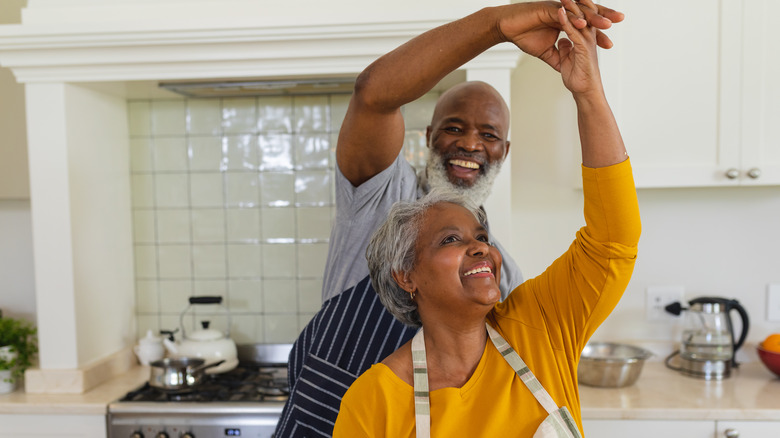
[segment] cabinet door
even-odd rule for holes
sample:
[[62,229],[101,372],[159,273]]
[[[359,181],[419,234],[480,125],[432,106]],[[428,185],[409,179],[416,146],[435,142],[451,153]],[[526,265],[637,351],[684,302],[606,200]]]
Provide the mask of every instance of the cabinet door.
[[17,438],[21,437],[32,438],[106,438],[107,434],[106,419],[105,415],[84,415],[22,414],[0,414],[0,438]]
[[[625,20],[607,31],[616,45],[612,49],[600,51],[601,70],[607,96],[614,111],[631,158],[637,187],[659,187],[725,185],[737,185],[739,180],[726,178],[725,170],[739,167],[739,131],[731,128],[721,132],[720,120],[730,120],[732,128],[739,119],[739,62],[724,62],[721,57],[721,42],[724,50],[739,53],[740,45],[739,29],[742,23],[739,19],[721,21],[721,16],[732,16],[732,9],[740,9],[739,0],[724,0],[718,3],[707,0],[659,0],[653,1],[617,0],[609,5],[627,14]],[[721,89],[729,90],[730,94],[721,95]]]
[[780,13],[780,3],[776,0],[744,0],[743,19],[743,45],[742,58],[744,83],[742,101],[742,184],[780,184],[780,81],[780,54],[772,37],[776,32],[776,19]]
[[717,421],[716,438],[761,438],[774,437],[778,436],[778,429],[780,426],[780,422],[764,421]]
[[583,420],[584,436],[602,438],[623,438],[627,437],[636,438],[679,437],[692,438],[712,438],[715,426],[712,421],[700,421],[640,420]]

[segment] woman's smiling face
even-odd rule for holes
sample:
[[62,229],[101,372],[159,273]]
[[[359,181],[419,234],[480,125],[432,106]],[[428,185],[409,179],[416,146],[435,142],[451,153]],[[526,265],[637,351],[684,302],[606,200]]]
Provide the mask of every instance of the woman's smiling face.
[[412,271],[401,276],[399,283],[405,290],[416,293],[415,299],[423,319],[427,309],[450,312],[486,314],[500,298],[499,280],[502,258],[497,248],[490,245],[487,231],[469,210],[459,205],[448,203],[440,203],[427,210],[422,218],[415,247],[415,266]]

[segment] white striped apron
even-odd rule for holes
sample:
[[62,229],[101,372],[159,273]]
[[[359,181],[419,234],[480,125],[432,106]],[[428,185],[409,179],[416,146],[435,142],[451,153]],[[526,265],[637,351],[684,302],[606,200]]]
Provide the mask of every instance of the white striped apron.
[[[559,408],[517,353],[512,348],[487,322],[486,327],[490,338],[494,345],[538,401],[549,414],[538,428],[533,437],[538,438],[582,438],[574,420],[566,407]],[[430,438],[430,404],[426,355],[422,327],[413,338],[412,346],[416,431],[416,438]]]

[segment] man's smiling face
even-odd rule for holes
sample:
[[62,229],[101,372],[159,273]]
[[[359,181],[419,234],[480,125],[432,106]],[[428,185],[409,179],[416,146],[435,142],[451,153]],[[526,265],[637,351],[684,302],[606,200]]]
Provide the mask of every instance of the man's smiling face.
[[475,185],[488,171],[493,165],[500,165],[509,150],[509,144],[507,140],[509,121],[509,113],[506,105],[496,90],[484,83],[472,82],[458,85],[444,93],[437,104],[431,123],[427,131],[428,144],[431,149],[430,160],[439,160],[446,171],[448,181],[456,187],[469,188]]

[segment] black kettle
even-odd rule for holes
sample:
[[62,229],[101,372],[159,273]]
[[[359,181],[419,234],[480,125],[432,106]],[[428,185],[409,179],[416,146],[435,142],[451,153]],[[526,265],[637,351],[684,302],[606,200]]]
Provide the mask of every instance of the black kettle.
[[[737,300],[718,297],[699,297],[688,302],[689,307],[685,308],[678,301],[667,306],[664,310],[675,315],[680,315],[682,311],[686,311],[686,319],[680,351],[674,354],[679,354],[681,366],[677,369],[687,374],[707,379],[721,379],[730,375],[730,368],[738,366],[736,359],[736,352],[743,344],[747,336],[749,327],[749,318],[745,309]],[[741,321],[741,334],[735,339],[731,315],[731,311],[735,311],[739,314]]]

